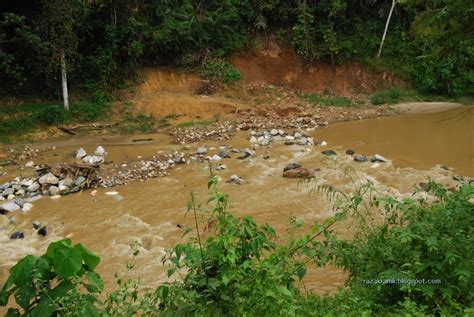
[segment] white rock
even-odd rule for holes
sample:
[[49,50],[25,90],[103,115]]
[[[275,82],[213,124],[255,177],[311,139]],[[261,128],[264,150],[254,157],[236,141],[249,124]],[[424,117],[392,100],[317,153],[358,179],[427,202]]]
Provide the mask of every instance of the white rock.
[[39,190],[40,188],[40,184],[36,182],[34,182],[34,183],[27,187],[27,191],[30,192],[34,192]]
[[64,186],[69,187],[73,185],[74,184],[74,180],[70,178],[66,178],[59,181],[59,186]]
[[39,178],[39,180],[38,180],[40,184],[57,184],[59,180],[58,178],[51,173],[47,173]]
[[30,203],[38,200],[42,198],[43,196],[41,195],[38,195],[25,199],[25,201],[30,202]]
[[226,170],[227,168],[227,166],[223,164],[219,164],[216,168],[216,170]]
[[106,152],[104,148],[103,147],[99,145],[94,152],[95,155],[100,156],[105,156]]
[[387,159],[382,156],[378,154],[375,154],[374,157],[375,161],[382,162],[387,162]]
[[90,194],[92,196],[96,196],[97,192],[97,190],[93,190]]
[[277,129],[272,129],[270,132],[271,135],[274,136],[278,135],[279,133]]
[[87,155],[86,151],[82,148],[79,148],[76,152],[76,157],[77,159],[81,159]]
[[62,197],[61,195],[53,195],[55,196],[50,196],[50,198],[54,200],[58,199]]
[[24,179],[19,183],[23,186],[27,187],[31,186],[34,182],[34,180],[32,179]]
[[33,207],[33,204],[29,203],[25,203],[22,208],[22,211],[26,213],[30,211]]
[[284,137],[284,141],[293,141],[295,138],[292,136],[288,135]]
[[14,194],[10,194],[9,196],[8,194],[7,200],[11,200],[15,199],[16,196]]
[[12,212],[20,209],[20,207],[16,204],[12,202],[8,202],[1,205],[0,204],[0,208],[9,212]]
[[69,191],[69,187],[61,184],[58,187],[59,193],[65,193]]
[[118,195],[118,192],[116,191],[108,191],[110,192],[106,192],[105,195],[110,195],[111,196]]
[[252,143],[254,143],[258,142],[257,138],[255,136],[251,136],[250,141]]
[[298,138],[302,137],[301,133],[297,132],[294,133],[294,138]]
[[34,161],[30,161],[26,163],[25,166],[28,167],[33,167],[34,165]]
[[51,196],[54,196],[58,194],[59,192],[59,188],[55,186],[51,186],[49,189],[49,192]]
[[87,156],[82,159],[82,160],[84,163],[92,165],[102,164],[104,161],[104,157],[102,156]]
[[196,152],[198,155],[203,155],[207,153],[207,148],[205,147],[199,147]]
[[219,155],[216,154],[209,158],[209,161],[218,161],[222,159]]
[[322,141],[321,144],[321,146],[327,146],[327,142],[326,141]]

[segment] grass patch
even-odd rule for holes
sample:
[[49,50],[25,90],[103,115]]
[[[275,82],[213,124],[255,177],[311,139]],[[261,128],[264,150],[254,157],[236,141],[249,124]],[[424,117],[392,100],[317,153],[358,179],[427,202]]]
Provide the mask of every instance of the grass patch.
[[137,115],[131,114],[126,114],[124,119],[121,125],[121,131],[124,133],[131,134],[135,132],[139,132],[143,133],[150,132],[154,131],[156,121],[153,116],[141,113]]
[[346,97],[340,96],[326,96],[320,95],[316,93],[313,93],[309,94],[304,94],[300,95],[300,98],[305,101],[310,103],[313,105],[325,106],[346,107],[356,106],[356,103],[355,103],[350,99]]
[[429,98],[421,95],[417,92],[413,90],[407,90],[396,88],[392,89],[384,90],[373,93],[370,97],[370,102],[375,105],[388,104],[394,104],[402,102],[413,101],[424,101]]
[[0,141],[8,142],[27,133],[40,128],[44,128],[53,125],[57,125],[75,122],[80,123],[99,120],[105,118],[110,108],[109,104],[102,101],[81,100],[71,104],[69,112],[65,111],[62,104],[50,103],[31,103],[12,106],[0,105]]
[[210,125],[219,121],[219,115],[217,114],[215,114],[213,118],[214,119],[206,119],[194,121],[188,121],[180,123],[175,126],[178,128],[184,128],[196,126],[203,126]]

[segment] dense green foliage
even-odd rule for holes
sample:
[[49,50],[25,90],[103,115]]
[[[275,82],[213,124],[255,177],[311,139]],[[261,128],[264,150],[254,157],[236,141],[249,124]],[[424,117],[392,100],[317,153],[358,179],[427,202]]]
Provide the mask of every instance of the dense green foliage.
[[[293,45],[296,51],[306,60],[339,63],[349,60],[373,63],[391,4],[391,0],[367,1],[326,0],[322,1],[244,0],[184,0],[140,1],[29,0],[21,2],[4,0],[0,4],[0,85],[2,94],[41,95],[60,97],[60,76],[59,57],[61,52],[65,52],[70,83],[73,88],[92,92],[121,86],[124,79],[133,75],[140,65],[186,65],[202,63],[208,56],[218,57],[253,44],[253,34],[272,32]],[[474,6],[470,0],[406,0],[397,2],[382,55],[384,65],[412,80],[416,88],[429,93],[457,95],[473,94],[474,80],[474,28]],[[205,72],[224,72],[224,79],[229,82],[240,78],[237,73],[225,71],[228,67],[222,60],[204,66]]]
[[[30,255],[22,259],[10,270],[11,274],[0,293],[0,305],[4,306],[8,303],[9,297],[13,295],[17,304],[23,309],[22,315],[43,317],[55,314],[88,316],[99,315],[94,303],[98,300],[95,295],[103,289],[103,283],[100,277],[94,270],[100,261],[99,257],[92,253],[80,244],[73,246],[70,240],[63,240],[50,244],[45,254],[39,257]],[[8,310],[7,316],[20,316],[20,310],[12,308]]]
[[[103,286],[100,278],[93,270],[100,260],[80,245],[72,246],[69,240],[56,242],[50,245],[46,254],[40,257],[28,256],[19,261],[10,271],[10,276],[0,294],[0,304],[5,305],[12,294],[25,314],[51,316],[54,312],[58,315],[91,316],[130,316],[134,315],[189,316],[381,316],[473,315],[474,300],[472,268],[474,264],[474,203],[474,188],[465,184],[452,192],[434,183],[429,183],[430,198],[396,200],[392,197],[372,197],[370,183],[349,194],[335,191],[329,187],[321,187],[331,197],[336,198],[336,215],[322,223],[313,225],[307,235],[298,233],[306,227],[303,222],[291,217],[286,239],[278,239],[275,230],[267,224],[259,225],[249,216],[236,217],[228,211],[228,197],[216,188],[216,178],[212,178],[208,185],[212,192],[207,204],[199,204],[193,194],[187,210],[194,218],[194,228],[184,228],[186,234],[194,231],[193,237],[183,244],[176,245],[162,261],[171,266],[167,275],[178,277],[172,282],[164,283],[153,291],[139,291],[139,282],[118,278],[118,287],[104,298],[97,295]],[[349,274],[347,287],[334,296],[318,296],[301,288],[308,266],[321,266],[333,264],[344,268]],[[356,219],[357,235],[349,240],[338,239],[332,233],[334,226],[348,217]],[[20,310],[10,309],[10,316],[18,315]],[[135,245],[134,256],[139,252]],[[199,220],[204,216],[208,221]]]

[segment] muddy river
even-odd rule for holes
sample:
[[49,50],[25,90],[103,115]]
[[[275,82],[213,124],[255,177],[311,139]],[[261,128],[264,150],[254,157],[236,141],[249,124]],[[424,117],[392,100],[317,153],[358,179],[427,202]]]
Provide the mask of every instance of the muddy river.
[[[409,195],[415,185],[430,178],[445,184],[454,185],[453,175],[474,176],[474,108],[464,107],[438,113],[405,115],[340,123],[310,132],[316,140],[326,140],[328,146],[301,146],[276,143],[270,147],[268,159],[263,159],[265,150],[257,149],[257,156],[248,160],[236,160],[237,153],[221,161],[229,169],[216,172],[221,179],[220,186],[222,191],[229,193],[233,211],[238,214],[252,215],[259,222],[266,222],[274,226],[279,233],[284,234],[288,218],[291,214],[310,223],[321,221],[335,213],[324,196],[310,193],[311,188],[319,184],[330,184],[339,189],[349,191],[369,180],[373,182],[377,191],[382,194],[388,193],[400,197]],[[109,189],[99,189],[94,197],[90,190],[53,200],[46,197],[34,203],[34,208],[26,215],[16,211],[17,227],[25,230],[25,240],[10,240],[9,235],[14,229],[0,229],[0,281],[3,285],[8,268],[26,254],[41,254],[50,242],[66,237],[83,244],[100,255],[102,260],[98,269],[109,287],[113,285],[115,272],[124,273],[127,260],[131,259],[131,243],[138,241],[141,246],[132,275],[141,277],[143,285],[155,286],[166,279],[167,268],[160,263],[166,249],[181,241],[182,231],[177,224],[192,224],[192,217],[184,217],[190,192],[194,191],[203,203],[208,198],[206,184],[209,174],[205,163],[193,163],[174,167],[169,176]],[[82,146],[89,152],[99,145],[103,145],[109,154],[107,158],[117,163],[149,158],[161,150],[182,149],[184,145],[171,145],[167,135],[144,135],[140,136],[96,137],[76,138],[54,142],[55,148],[34,159],[36,163],[71,162],[70,153]],[[310,272],[306,279],[306,287],[321,293],[331,292],[344,284],[344,273],[333,268],[325,268]],[[288,162],[297,162],[310,169],[321,168],[311,185],[298,185],[298,180],[282,178],[282,169]],[[225,142],[206,141],[189,145],[193,150],[200,145],[217,148],[208,154],[218,153],[218,146],[224,144],[239,148],[250,147],[248,133],[242,132],[234,138]],[[348,148],[365,155],[380,154],[391,161],[387,163],[358,163],[344,153]],[[31,223],[36,219],[48,224],[51,232],[43,239],[31,231]],[[9,167],[4,169],[8,174],[0,178],[0,184],[26,171]],[[242,186],[223,182],[234,174],[241,176],[246,181]],[[150,143],[132,146],[126,144],[136,137],[154,139]],[[320,152],[331,148],[340,154],[334,157],[327,157]],[[120,200],[104,193],[115,189],[124,198]],[[340,227],[337,234],[344,235],[346,228]],[[449,170],[440,166],[447,165]]]

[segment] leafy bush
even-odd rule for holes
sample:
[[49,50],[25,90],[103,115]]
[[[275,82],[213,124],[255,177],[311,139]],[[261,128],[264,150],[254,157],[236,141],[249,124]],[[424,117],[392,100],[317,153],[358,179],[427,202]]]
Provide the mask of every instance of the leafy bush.
[[376,198],[371,205],[375,207],[384,207],[379,209],[383,214],[383,224],[378,226],[368,223],[354,241],[339,241],[336,249],[337,261],[349,274],[350,293],[369,303],[373,309],[400,309],[407,305],[415,305],[426,314],[442,315],[449,316],[473,313],[474,296],[472,267],[474,266],[474,203],[474,186],[462,185],[458,190],[451,192],[437,184],[429,182],[429,191],[436,196],[436,200],[431,202],[425,198],[398,200],[391,197]]
[[[10,276],[0,292],[0,305],[5,306],[13,294],[17,305],[23,309],[22,315],[37,317],[50,316],[54,314],[65,315],[95,316],[99,314],[95,306],[97,299],[95,294],[99,293],[103,288],[103,283],[100,277],[94,270],[101,260],[80,244],[72,245],[70,240],[62,240],[50,244],[45,254],[39,257],[30,255],[20,260],[10,271]],[[22,313],[16,308],[10,308],[6,316],[18,316]]]
[[202,70],[201,68],[203,78],[207,79],[214,82],[218,82],[223,80],[226,83],[232,83],[238,81],[242,79],[240,72],[230,63],[220,58],[214,58],[212,59],[206,59],[202,64]]

